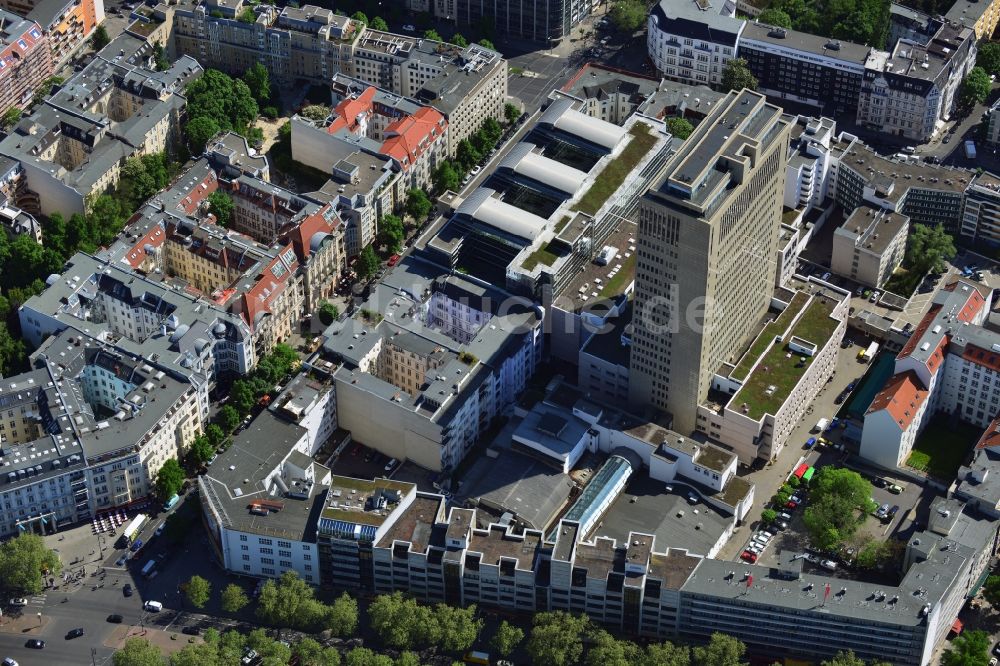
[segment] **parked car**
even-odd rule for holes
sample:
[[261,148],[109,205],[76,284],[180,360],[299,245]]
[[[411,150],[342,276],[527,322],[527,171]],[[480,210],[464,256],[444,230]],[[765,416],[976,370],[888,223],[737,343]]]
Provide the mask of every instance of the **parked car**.
[[123,595],[126,597],[131,597],[133,594],[133,589],[131,584],[126,584],[122,589]]
[[399,462],[396,458],[391,458],[384,467],[384,471],[387,473],[395,469]]
[[123,622],[123,616],[119,614],[113,614],[108,616],[107,622],[112,623],[119,624]]
[[805,443],[805,447],[806,449],[810,449],[816,444],[817,440],[815,437],[809,437]]
[[785,512],[780,512],[778,515],[778,519],[784,521],[791,521],[792,517],[789,513]]
[[885,488],[888,484],[884,478],[878,477],[873,477],[873,485],[880,488]]
[[143,607],[146,611],[151,612],[160,612],[163,607],[162,602],[150,600],[145,603]]
[[688,495],[687,496],[687,501],[691,504],[697,504],[698,502],[698,497],[693,491],[689,491]]
[[12,658],[8,657],[5,657],[2,663],[3,666],[19,666],[18,662]]
[[888,492],[892,493],[897,495],[903,493],[903,488],[896,484],[889,484],[887,487]]
[[70,630],[66,635],[66,639],[74,639],[83,636],[85,633],[84,629],[79,627]]
[[750,563],[754,563],[758,560],[758,555],[748,550],[744,550],[741,555],[741,559]]
[[27,605],[27,598],[11,598],[9,604],[12,607],[23,607]]
[[869,298],[869,302],[873,303],[877,302],[880,296],[880,292],[878,291],[874,291]]
[[186,635],[196,636],[200,635],[200,629],[195,626],[186,626],[182,628],[182,633]]
[[416,29],[414,25],[410,24],[404,24],[401,29],[405,32],[415,32]]
[[880,519],[885,517],[887,515],[889,508],[889,504],[883,504],[877,508],[875,512],[875,516]]
[[820,566],[830,571],[836,570],[837,566],[836,562],[829,559],[825,559],[820,562]]

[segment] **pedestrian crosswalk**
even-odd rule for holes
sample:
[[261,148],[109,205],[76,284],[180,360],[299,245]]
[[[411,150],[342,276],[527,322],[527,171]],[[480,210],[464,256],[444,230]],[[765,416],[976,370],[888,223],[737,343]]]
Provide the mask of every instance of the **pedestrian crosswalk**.
[[28,606],[44,606],[47,598],[47,594],[39,594],[28,598]]

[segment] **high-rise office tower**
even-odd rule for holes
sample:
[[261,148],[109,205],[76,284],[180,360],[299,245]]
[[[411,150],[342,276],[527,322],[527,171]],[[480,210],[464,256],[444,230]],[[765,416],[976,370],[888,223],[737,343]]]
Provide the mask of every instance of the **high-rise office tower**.
[[669,161],[660,180],[640,201],[635,288],[634,336],[631,357],[630,396],[633,402],[671,413],[675,430],[686,433],[695,430],[696,407],[707,394],[713,372],[742,352],[768,308],[773,287],[790,125],[782,116],[782,109],[767,102],[763,95],[745,90],[730,93],[700,124]]

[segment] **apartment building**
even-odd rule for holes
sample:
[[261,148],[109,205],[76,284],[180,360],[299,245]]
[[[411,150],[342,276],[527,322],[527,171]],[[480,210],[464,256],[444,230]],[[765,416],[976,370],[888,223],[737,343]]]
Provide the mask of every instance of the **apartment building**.
[[58,69],[90,38],[93,32],[104,20],[105,16],[103,0],[1,0],[0,7],[37,24],[41,28],[50,51],[53,70]]
[[723,365],[712,377],[710,392],[698,408],[696,431],[734,451],[743,464],[751,465],[758,459],[770,462],[782,451],[792,430],[805,418],[808,406],[833,374],[840,345],[846,329],[851,293],[811,283],[811,292],[780,289],[771,301],[780,311],[769,320],[738,361]]
[[0,10],[0,74],[0,109],[23,108],[31,101],[36,90],[53,72],[52,56],[47,37],[38,23],[21,17],[8,11]]
[[[206,474],[198,477],[203,519],[212,549],[219,563],[234,574],[262,578],[278,578],[287,571],[295,572],[303,580],[315,586],[329,581],[322,575],[317,537],[317,510],[324,500],[331,482],[330,470],[312,458],[324,440],[318,440],[299,422],[304,410],[295,407],[292,412],[265,410],[234,438],[231,446],[221,454]],[[307,412],[315,414],[328,424],[334,414],[314,403]],[[296,405],[294,397],[282,403],[287,408]],[[329,397],[332,393],[327,385],[324,390]]]
[[858,658],[900,664],[928,664],[951,630],[959,612],[978,582],[997,546],[997,522],[968,511],[958,500],[939,498],[933,502],[927,527],[911,536],[904,553],[900,583],[888,586],[804,572],[801,560],[785,553],[779,566],[770,568],[703,559],[680,587],[678,638],[692,640],[703,638],[709,631],[722,631],[747,643],[749,651],[773,659],[808,655],[816,659],[829,658],[839,651],[852,650]]
[[0,535],[9,536],[24,531],[49,533],[91,518],[100,512],[132,504],[152,494],[154,478],[166,459],[182,456],[207,419],[207,404],[200,401],[197,388],[190,381],[113,344],[104,343],[68,328],[48,338],[32,356],[32,370],[5,379],[0,395],[5,417],[0,428],[0,445],[4,458],[4,469],[0,479]]
[[[580,102],[580,111],[590,116],[622,126],[628,117],[657,91],[659,82],[653,79],[593,63],[587,63],[555,94],[569,97]],[[710,101],[712,94],[708,93],[706,102]]]
[[333,204],[327,204],[315,212],[307,216],[279,236],[279,243],[288,244],[294,249],[302,276],[302,307],[304,313],[314,313],[323,300],[331,296],[347,266],[345,223],[341,220]]
[[69,259],[66,269],[59,278],[50,280],[45,290],[22,305],[19,314],[24,340],[35,348],[47,337],[67,328],[74,329],[101,341],[113,341],[117,346],[192,379],[199,388],[199,394],[207,414],[209,389],[218,374],[245,374],[255,366],[258,357],[251,328],[244,320],[201,296],[172,288],[159,280],[139,274],[119,259],[78,253]]
[[919,43],[926,43],[936,30],[941,22],[924,13],[893,1],[890,5],[888,44],[894,44],[901,39],[905,39]]
[[453,22],[461,30],[463,26],[471,26],[482,31],[486,25],[499,35],[509,35],[513,38],[543,43],[553,43],[570,36],[572,28],[592,12],[592,0],[542,0],[538,2],[526,3],[509,0],[496,2],[483,0],[405,0],[408,11],[431,13],[435,18]]
[[[227,185],[225,178],[248,179],[259,186],[264,182],[243,174],[231,160],[218,173],[211,167],[211,156],[196,161],[172,186],[155,197],[132,217],[122,237],[107,252],[122,268],[134,270],[151,279],[211,300],[214,306],[243,318],[261,354],[290,336],[304,314],[314,311],[319,301],[331,294],[345,267],[344,226],[332,204],[320,205],[301,199],[306,206],[276,229],[277,237],[265,245],[233,229],[221,227],[208,212],[206,200],[210,194]],[[244,219],[275,221],[267,215],[276,209],[265,197],[288,192],[275,187],[258,196],[240,198],[267,211],[257,216],[251,207]],[[278,207],[287,213],[288,206]]]
[[[328,10],[309,5],[279,9],[269,6],[208,0],[181,6],[175,11],[173,34],[177,52],[195,57],[202,65],[239,75],[256,62],[264,63],[275,80],[286,83],[303,80],[324,87],[335,75],[342,74],[430,106],[444,116],[451,130],[447,153],[453,156],[459,142],[475,133],[488,116],[501,121],[507,94],[507,64],[500,53],[475,44],[464,47],[369,29]],[[249,9],[255,13],[255,22],[250,24],[237,18]]]
[[448,123],[447,155],[454,156],[459,143],[476,133],[488,117],[501,122],[507,97],[508,64],[499,52],[474,44],[462,48],[444,43],[367,29],[354,47],[350,76],[396,94],[411,98],[440,112]]
[[865,65],[871,49],[867,46],[834,40],[797,31],[748,21],[743,28],[739,41],[739,57],[744,58],[759,83],[758,90],[770,97],[819,108],[824,115],[837,115],[854,112],[865,71]]
[[965,27],[973,30],[976,40],[989,39],[994,33],[1000,20],[1000,3],[995,0],[990,0],[986,2],[980,2],[976,0],[956,0],[944,17],[947,21],[958,23]]
[[540,361],[542,346],[542,310],[525,299],[512,297],[477,280],[443,275],[440,269],[408,256],[377,286],[353,319],[335,323],[326,331],[322,354],[334,365],[340,427],[350,431],[354,439],[391,457],[411,460],[430,470],[454,470],[492,421],[519,398]]
[[963,208],[965,193],[975,173],[965,169],[924,164],[915,159],[887,158],[878,154],[853,135],[843,132],[831,142],[830,187],[833,198],[844,210],[851,211],[864,203],[907,216],[912,223],[943,225],[949,232],[958,234],[963,224]]
[[905,253],[909,227],[909,218],[893,211],[877,209],[863,205],[855,209],[834,232],[831,265],[832,272],[879,290],[901,263]]
[[[362,31],[361,26],[350,19],[313,5],[277,7],[224,0],[205,0],[178,4],[173,14],[173,40],[177,53],[193,57],[206,68],[218,69],[238,76],[256,63],[264,64],[275,81],[283,85],[302,80],[324,86],[336,72],[350,71],[352,48]],[[248,11],[253,15],[253,22],[245,21]]]
[[725,95],[705,85],[690,85],[666,79],[661,79],[655,91],[642,103],[636,108],[639,112],[651,118],[664,119],[671,116],[676,116],[699,122],[709,114],[714,105],[723,99]]
[[929,140],[937,131],[940,124],[950,118],[955,106],[961,82],[976,63],[976,39],[974,31],[957,23],[944,23],[926,44],[900,39],[889,53],[872,50],[865,63],[864,77],[857,102],[857,121],[860,126],[923,142]]
[[991,291],[981,286],[958,278],[937,293],[930,308],[896,357],[894,375],[878,393],[865,415],[859,455],[884,468],[893,469],[905,463],[919,434],[936,412],[949,414],[978,427],[987,428],[1000,409],[1000,356],[993,345],[1000,345],[1000,335],[983,326],[991,306]]
[[766,102],[763,95],[745,90],[729,94],[697,128],[670,159],[657,184],[639,201],[634,328],[631,356],[630,402],[671,413],[676,431],[688,434],[696,429],[696,407],[707,395],[713,373],[746,345],[768,308],[773,285],[790,125],[779,108]]
[[830,146],[836,135],[836,122],[830,118],[798,116],[792,128],[790,143],[791,149],[786,168],[785,186],[783,204],[786,208],[807,211],[819,207],[830,195],[830,171],[831,159]]
[[974,246],[984,246],[995,247],[1000,244],[1000,178],[989,172],[983,172],[972,177],[966,190],[960,236],[962,240]]
[[735,57],[745,21],[735,18],[736,4],[728,0],[683,0],[679,2],[662,0],[650,10],[648,21],[647,48],[656,70],[668,79],[693,84],[701,84],[715,87],[721,85],[722,73],[728,61]]
[[402,180],[400,187],[430,190],[432,172],[444,160],[454,156],[447,153],[448,124],[443,115],[433,108],[345,77],[335,77],[333,81],[334,96],[343,96],[325,121],[318,123],[298,117],[291,130],[305,135],[292,138],[293,156],[296,160],[328,173],[332,170],[332,157],[345,142],[370,154],[389,158]]
[[223,175],[220,179],[220,190],[230,195],[235,205],[229,227],[234,230],[247,235],[266,245],[272,244],[282,229],[299,219],[317,212],[321,206],[317,203],[262,179],[242,173],[228,179]]
[[121,167],[127,158],[165,151],[179,135],[181,118],[185,104],[181,92],[186,84],[203,72],[198,63],[190,58],[180,58],[164,73],[146,69],[153,46],[124,33],[114,40],[30,115],[22,119],[0,143],[0,154],[20,163],[25,175],[23,187],[32,194],[20,198],[29,212],[48,215],[57,211],[67,217],[74,213],[83,213],[92,194],[104,192],[117,184]]
[[[377,237],[377,221],[384,215],[394,212],[403,202],[405,192],[399,172],[388,157],[366,152],[353,143],[345,141],[335,141],[327,145],[330,149],[325,156],[329,165],[330,179],[317,191],[305,195],[310,199],[330,202],[346,225],[345,236],[345,249],[349,257],[357,256],[365,246],[371,244]],[[312,125],[301,125],[297,116],[291,119],[293,154],[302,154],[302,149],[296,146],[310,145]]]
[[974,447],[972,461],[967,465],[960,467],[956,476],[956,485],[954,491],[954,497],[965,502],[970,507],[994,520],[1000,518],[1000,488],[998,484],[1000,477],[997,473],[999,460],[997,447],[1000,442],[1000,416],[988,425]]
[[496,523],[485,525],[476,509],[447,508],[440,496],[416,491],[412,484],[333,477],[330,505],[324,508],[319,534],[324,572],[336,586],[371,589],[378,594],[400,590],[428,603],[475,604],[517,612],[563,610],[581,614],[629,636],[702,642],[720,628],[747,643],[749,657],[828,659],[840,651],[852,650],[861,658],[900,664],[926,663],[947,635],[968,593],[976,584],[997,546],[997,522],[974,514],[956,500],[936,499],[927,529],[914,534],[907,546],[900,584],[874,588],[867,583],[805,570],[802,559],[785,553],[778,565],[769,568],[740,564],[698,556],[676,546],[657,551],[658,536],[631,530],[625,538],[589,537],[578,521],[563,519],[551,534]]

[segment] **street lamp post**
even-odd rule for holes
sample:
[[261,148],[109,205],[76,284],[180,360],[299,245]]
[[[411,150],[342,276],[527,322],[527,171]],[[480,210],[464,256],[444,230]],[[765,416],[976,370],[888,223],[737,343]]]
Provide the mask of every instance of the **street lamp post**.
[[42,614],[43,613],[39,612],[37,614],[39,628],[41,626]]

